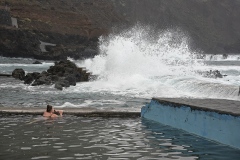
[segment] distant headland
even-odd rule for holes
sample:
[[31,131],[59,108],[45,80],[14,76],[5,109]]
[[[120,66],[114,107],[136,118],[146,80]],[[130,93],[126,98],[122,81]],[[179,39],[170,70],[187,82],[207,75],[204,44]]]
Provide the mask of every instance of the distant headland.
[[172,1],[160,0],[130,0],[111,0],[85,0],[79,1],[73,0],[63,1],[59,0],[43,1],[34,0],[28,1],[10,0],[0,1],[0,55],[8,57],[28,57],[45,60],[61,60],[70,57],[77,59],[83,59],[92,57],[97,54],[98,38],[102,35],[107,35],[112,32],[113,28],[117,30],[126,29],[138,23],[152,26],[156,31],[164,29],[179,28],[183,31],[190,37],[191,41],[189,42],[192,49],[197,49],[201,50],[205,53],[216,53],[221,54],[236,53],[240,53],[240,21],[239,17],[240,13],[240,0],[229,1],[217,0],[201,0],[197,1],[185,0]]

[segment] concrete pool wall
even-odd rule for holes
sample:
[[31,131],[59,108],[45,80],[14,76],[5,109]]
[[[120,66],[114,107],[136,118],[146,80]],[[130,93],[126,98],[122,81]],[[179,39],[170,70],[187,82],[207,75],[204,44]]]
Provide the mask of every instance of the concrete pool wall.
[[[56,110],[60,109],[64,111],[62,116],[67,115],[79,116],[88,117],[120,117],[124,118],[125,117],[129,118],[140,117],[140,108],[133,109],[123,108],[106,108],[104,109],[91,107],[75,108],[65,107],[67,108],[59,108],[55,107]],[[43,113],[46,109],[46,107],[1,107],[0,105],[0,116],[3,115],[43,115]]]
[[[201,100],[195,100],[193,99],[185,101],[182,99],[161,99],[153,98],[150,103],[143,107],[141,111],[141,117],[148,119],[186,131],[208,139],[228,145],[232,147],[240,149],[240,117],[239,112],[240,102],[234,102],[233,106],[233,101],[223,100],[208,100],[209,106],[211,107],[207,107],[207,103],[200,106]],[[225,107],[229,109],[220,109]]]

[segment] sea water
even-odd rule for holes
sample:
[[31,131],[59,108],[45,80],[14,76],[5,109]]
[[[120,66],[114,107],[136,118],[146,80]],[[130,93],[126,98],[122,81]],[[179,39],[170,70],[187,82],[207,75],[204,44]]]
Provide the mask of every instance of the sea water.
[[[229,99],[240,101],[240,96],[238,96],[240,81],[240,55],[230,55],[226,57],[222,55],[204,55],[200,52],[190,50],[188,45],[189,38],[178,31],[168,30],[153,34],[150,28],[135,27],[131,29],[117,34],[113,34],[99,39],[99,54],[93,58],[81,61],[70,59],[80,67],[84,67],[94,75],[98,75],[98,79],[90,82],[79,83],[75,86],[63,89],[63,91],[56,90],[53,85],[47,86],[32,86],[23,84],[23,82],[12,78],[0,78],[0,89],[1,105],[14,107],[18,106],[25,107],[33,106],[40,107],[50,104],[60,107],[125,107],[140,108],[153,97],[176,97],[211,98]],[[27,73],[36,71],[41,72],[47,70],[51,65],[55,65],[53,61],[43,61],[43,64],[31,64],[36,60],[32,59],[10,58],[0,57],[0,67],[1,73],[6,73],[11,74],[15,68],[23,68]],[[211,70],[218,70],[225,76],[222,78],[210,78],[204,77],[204,73]]]
[[179,130],[151,121],[145,119],[135,118],[92,118],[69,116],[57,119],[46,119],[36,116],[16,115],[14,116],[0,117],[0,135],[1,144],[0,159],[17,159],[21,160],[32,159],[89,159],[104,160],[108,159],[115,160],[135,160],[156,159],[171,160],[175,159],[184,160],[193,160],[197,159],[206,160],[214,159],[221,160],[237,160],[240,156],[239,150],[235,149],[200,138]]

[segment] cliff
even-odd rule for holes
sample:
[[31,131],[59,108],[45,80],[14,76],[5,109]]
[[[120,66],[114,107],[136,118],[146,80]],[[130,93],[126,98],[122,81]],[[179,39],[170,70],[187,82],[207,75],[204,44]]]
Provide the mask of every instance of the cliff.
[[[112,25],[123,21],[114,10],[112,4],[107,0],[83,0],[79,1],[75,0],[53,0],[49,1],[45,0],[0,0],[0,11],[1,15],[0,22],[0,55],[14,57],[31,57],[41,59],[64,59],[68,56],[79,59],[91,57],[97,54],[97,44],[99,36],[107,34]],[[56,45],[56,47],[50,45],[45,47],[46,51],[39,48],[42,41]],[[13,21],[15,18],[15,24]]]
[[[97,54],[97,50],[98,36],[110,34],[112,26],[118,26],[119,28],[130,27],[138,22],[145,24],[152,25],[157,30],[172,28],[179,28],[185,32],[191,39],[191,48],[203,50],[206,53],[240,53],[240,0],[232,0],[230,1],[222,0],[130,0],[43,0],[0,0],[0,55],[13,57],[31,57],[41,59],[64,59],[69,56],[79,59],[91,57]],[[54,45],[45,46],[44,50],[39,47],[42,42],[53,43]]]

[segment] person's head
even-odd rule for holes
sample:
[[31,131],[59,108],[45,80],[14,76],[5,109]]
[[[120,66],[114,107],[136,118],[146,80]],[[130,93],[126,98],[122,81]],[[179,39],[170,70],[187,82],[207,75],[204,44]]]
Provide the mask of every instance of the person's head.
[[49,105],[47,105],[47,110],[46,111],[50,113],[51,111],[52,113],[53,106]]

